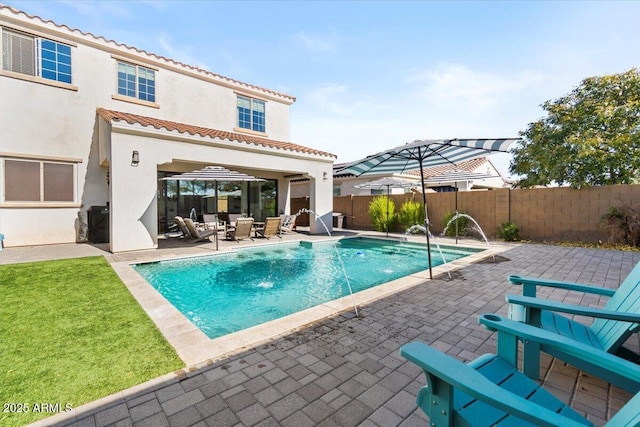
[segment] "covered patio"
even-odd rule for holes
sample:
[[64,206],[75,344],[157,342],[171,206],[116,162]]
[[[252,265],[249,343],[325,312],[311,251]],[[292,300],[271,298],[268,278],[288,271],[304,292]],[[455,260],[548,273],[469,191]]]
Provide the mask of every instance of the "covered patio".
[[[495,336],[477,324],[477,315],[489,312],[506,315],[505,293],[512,292],[506,278],[510,273],[597,284],[614,289],[640,259],[640,253],[531,244],[506,247],[496,262],[484,260],[464,266],[453,272],[451,281],[445,274],[360,306],[361,318],[356,318],[348,311],[316,321],[282,336],[253,345],[247,345],[223,356],[206,360],[179,371],[75,409],[70,413],[43,420],[39,425],[103,425],[107,424],[150,425],[238,425],[352,426],[427,425],[426,416],[416,407],[415,396],[426,380],[419,369],[399,356],[399,347],[411,341],[423,341],[462,361],[469,361],[484,353],[495,351]],[[597,425],[603,425],[631,398],[630,394],[550,357],[542,357],[543,386]],[[209,250],[210,244],[168,248],[161,241],[159,250],[116,254],[102,253],[114,264],[157,256],[160,251],[189,255]],[[541,296],[568,302],[601,306],[604,301],[561,290],[554,290]],[[8,248],[1,254],[0,261],[10,260],[14,251],[21,250],[20,259],[25,260],[27,248]],[[638,335],[634,335],[626,344],[631,348],[639,350]],[[98,251],[102,249],[87,245],[75,245]]]
[[[310,208],[319,215],[311,220],[310,229],[312,233],[323,233],[320,218],[329,224],[332,214],[331,173],[335,155],[295,144],[251,135],[245,135],[144,116],[99,108],[97,112],[96,144],[98,148],[95,161],[105,170],[108,199],[100,203],[109,207],[109,250],[114,253],[158,248],[159,229],[184,211],[176,210],[170,198],[179,197],[179,193],[159,189],[159,179],[172,175],[201,169],[207,166],[219,166],[255,176],[271,182],[274,194],[269,214],[290,213],[290,180],[296,177],[306,176],[310,182]],[[248,215],[253,213],[262,219],[263,213],[258,196],[251,204],[248,197],[244,197],[245,203],[237,210]],[[258,187],[245,189],[243,193],[260,191]],[[201,198],[204,194],[191,193],[191,196]]]

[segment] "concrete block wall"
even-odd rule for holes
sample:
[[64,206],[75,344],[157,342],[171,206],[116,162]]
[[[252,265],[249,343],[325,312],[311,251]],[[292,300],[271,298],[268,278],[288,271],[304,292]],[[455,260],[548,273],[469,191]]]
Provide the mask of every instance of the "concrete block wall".
[[[581,241],[588,242],[607,241],[609,237],[607,231],[600,224],[601,217],[608,212],[611,207],[620,207],[625,204],[640,208],[640,185],[615,185],[611,186],[588,187],[580,190],[569,188],[505,189],[484,191],[458,192],[458,211],[471,215],[479,224],[488,237],[495,237],[497,228],[505,222],[513,222],[518,226],[521,239],[556,241]],[[373,230],[368,211],[369,204],[375,196],[350,196],[334,197],[333,211],[348,215],[346,228],[357,230]],[[438,236],[443,230],[445,213],[455,211],[455,193],[428,193],[427,204],[432,233]],[[404,200],[412,200],[422,203],[422,194],[391,195],[398,213]],[[292,199],[292,213],[304,205],[305,199]]]
[[587,242],[608,241],[608,233],[602,227],[600,223],[601,216],[608,212],[611,207],[620,207],[626,203],[634,207],[640,205],[640,185],[617,185],[613,186],[588,187],[579,190],[568,188],[521,189],[511,191],[510,215],[511,221],[519,226],[521,238],[540,240],[563,241],[583,241]]

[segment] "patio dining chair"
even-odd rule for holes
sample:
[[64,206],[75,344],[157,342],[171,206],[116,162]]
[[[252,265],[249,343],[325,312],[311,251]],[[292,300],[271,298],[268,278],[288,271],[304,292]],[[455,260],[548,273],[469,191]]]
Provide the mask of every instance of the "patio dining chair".
[[215,229],[217,233],[217,231],[226,229],[226,221],[222,220],[215,214],[203,214],[203,222],[206,229]]
[[225,235],[232,231],[236,224],[237,219],[243,217],[242,214],[232,214],[226,213],[223,219],[225,220]]
[[264,226],[255,229],[255,237],[261,236],[268,239],[275,236],[282,238],[278,233],[280,226],[281,221],[280,217],[267,217],[265,220]]
[[[523,289],[522,296],[506,294],[506,300],[510,305],[510,317],[529,324],[630,360],[639,361],[640,355],[622,346],[633,333],[640,331],[640,264],[639,262],[616,290],[582,284],[516,276],[510,276],[509,281],[515,285],[521,285]],[[583,292],[609,297],[608,303],[602,308],[573,305],[536,297],[536,290],[538,286],[550,287]],[[581,368],[572,361],[575,355],[559,350],[523,340],[524,349],[523,358],[523,368],[526,375],[537,380],[539,374],[540,350]],[[589,317],[595,319],[590,326],[557,313]]]
[[254,218],[238,218],[235,222],[235,226],[229,226],[225,236],[229,240],[239,241],[243,239],[248,238],[252,239],[251,234],[253,226]]

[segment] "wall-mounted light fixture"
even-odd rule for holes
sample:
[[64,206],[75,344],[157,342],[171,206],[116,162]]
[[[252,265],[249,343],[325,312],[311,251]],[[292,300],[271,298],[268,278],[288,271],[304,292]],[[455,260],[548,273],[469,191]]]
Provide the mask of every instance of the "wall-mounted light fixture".
[[328,180],[328,176],[327,172],[323,172],[323,181],[327,181]]
[[131,164],[131,166],[136,167],[138,166],[140,160],[139,159],[139,152],[134,150],[132,153]]

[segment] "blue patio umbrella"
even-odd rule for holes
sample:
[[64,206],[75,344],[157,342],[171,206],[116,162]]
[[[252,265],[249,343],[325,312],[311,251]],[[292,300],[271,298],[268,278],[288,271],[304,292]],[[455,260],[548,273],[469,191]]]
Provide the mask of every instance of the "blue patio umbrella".
[[421,183],[425,216],[424,224],[427,243],[428,260],[430,275],[433,279],[429,233],[429,223],[426,200],[424,168],[449,164],[454,165],[459,162],[486,156],[489,152],[506,152],[511,144],[521,139],[515,138],[491,139],[459,139],[418,140],[381,152],[347,164],[336,173],[360,176],[369,174],[398,173],[411,170],[420,170]]

